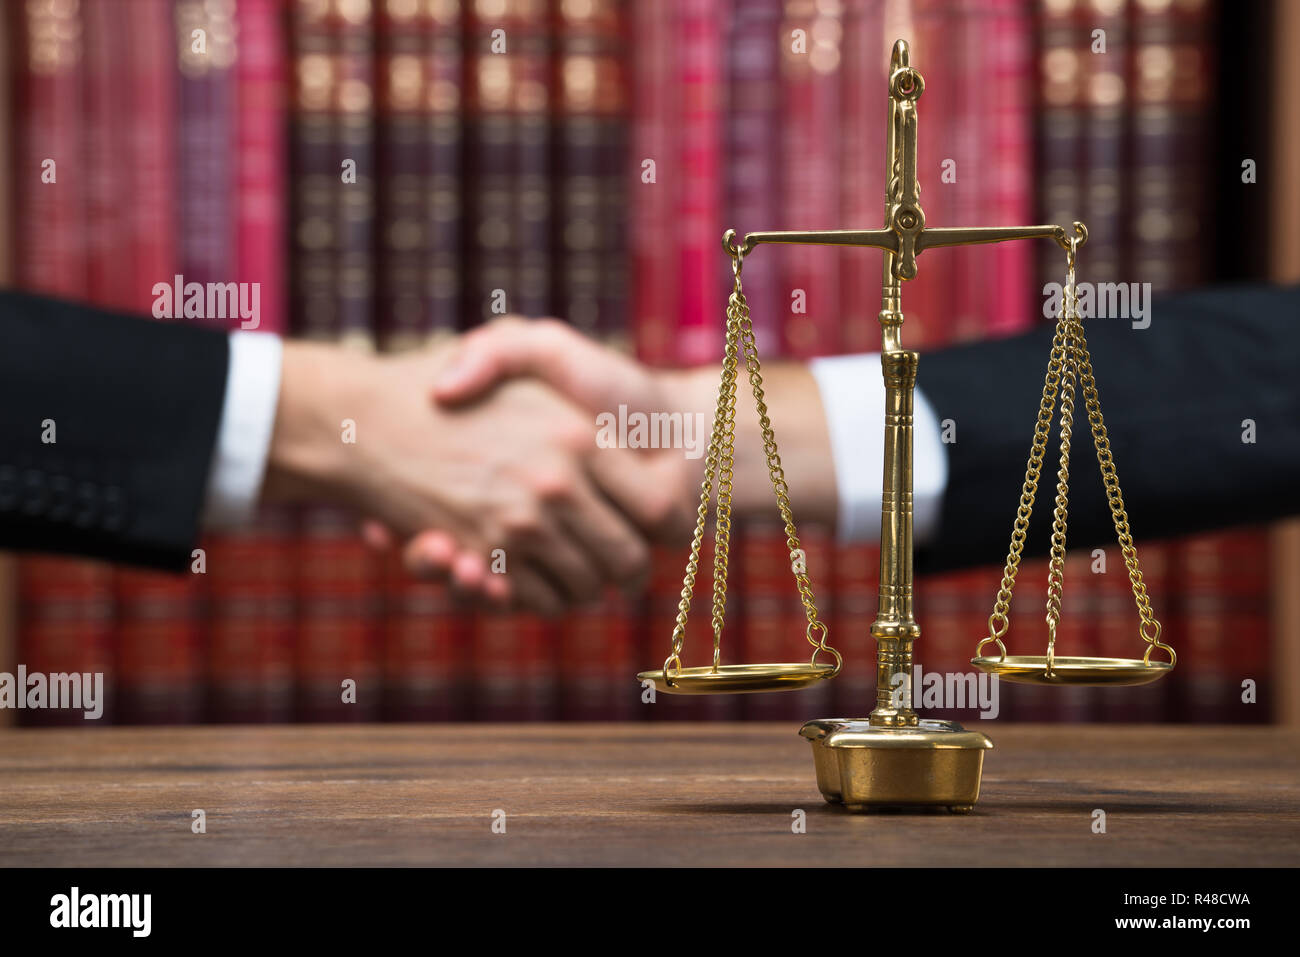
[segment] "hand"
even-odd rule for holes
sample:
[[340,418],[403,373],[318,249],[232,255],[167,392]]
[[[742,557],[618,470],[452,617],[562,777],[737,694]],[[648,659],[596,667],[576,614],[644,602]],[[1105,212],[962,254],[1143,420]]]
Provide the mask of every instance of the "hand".
[[[691,417],[693,448],[690,457],[683,448],[599,449],[592,459],[592,477],[604,493],[617,500],[640,531],[652,540],[679,542],[689,535],[698,502],[698,486],[711,420],[717,372],[654,371],[577,333],[560,321],[503,318],[465,335],[440,369],[430,395],[441,408],[454,409],[476,401],[503,382],[525,377],[537,378],[586,409],[589,444],[596,431],[597,416],[642,413],[675,413]],[[466,567],[452,535],[440,528],[418,535],[407,550],[407,564],[413,571],[447,570],[462,588],[484,588],[489,582],[475,569]],[[634,483],[623,469],[630,456],[639,472]],[[646,489],[632,500],[623,489],[633,485]],[[382,542],[382,532],[371,525],[367,536]]]
[[[452,356],[450,347],[382,359],[323,345],[288,343],[285,348],[279,404],[264,493],[269,499],[323,499],[348,504],[403,538],[436,528],[455,546],[450,560],[433,563],[488,595],[548,613],[597,593],[605,582],[634,582],[646,572],[649,553],[636,526],[660,518],[657,479],[625,455],[596,448],[591,417],[538,381],[508,381],[453,409],[429,403],[429,383]],[[405,548],[408,565],[427,572],[427,541],[415,540]],[[504,549],[506,575],[493,575],[489,567],[495,549]]]
[[[575,332],[560,321],[505,318],[468,333],[436,378],[432,398],[446,408],[474,400],[500,381],[519,376],[535,376],[596,415],[618,415],[621,405],[627,414],[679,414],[699,422],[699,446],[688,453],[681,448],[635,449],[635,461],[655,483],[654,521],[639,523],[649,537],[672,544],[686,543],[697,514],[704,456],[718,395],[719,373],[716,367],[671,371],[650,369]],[[834,525],[837,493],[829,435],[817,385],[805,364],[779,361],[762,369],[769,413],[779,439],[784,475],[799,517]],[[764,438],[749,395],[748,377],[742,368],[738,385],[732,515],[777,517]],[[454,542],[439,532],[418,536],[414,544],[427,568],[449,568],[457,561]]]

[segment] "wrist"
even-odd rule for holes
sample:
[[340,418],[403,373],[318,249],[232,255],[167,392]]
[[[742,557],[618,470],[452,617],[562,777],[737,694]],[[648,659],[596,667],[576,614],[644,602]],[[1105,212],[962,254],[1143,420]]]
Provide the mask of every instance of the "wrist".
[[347,476],[351,461],[346,442],[345,420],[356,417],[359,404],[355,400],[362,391],[361,365],[374,360],[329,345],[286,341],[283,352],[279,394],[263,489],[263,500],[282,502],[317,501],[347,501]]

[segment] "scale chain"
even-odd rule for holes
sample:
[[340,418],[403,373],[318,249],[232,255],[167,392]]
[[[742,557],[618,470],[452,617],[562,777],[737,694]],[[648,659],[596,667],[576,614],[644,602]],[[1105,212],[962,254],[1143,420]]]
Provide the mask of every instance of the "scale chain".
[[[672,685],[672,672],[679,669],[708,510],[716,476],[717,496],[712,619],[714,637],[713,672],[719,668],[722,629],[724,624],[731,522],[731,501],[734,466],[735,411],[739,360],[743,356],[759,417],[769,475],[784,524],[787,545],[793,556],[801,547],[788,497],[788,490],[762,388],[761,365],[741,281],[744,251],[733,258],[734,285],[728,301],[723,369],[693,538],[672,638],[671,652],[664,664],[665,681]],[[834,676],[843,664],[840,652],[825,643],[829,631],[819,617],[811,584],[806,574],[791,566],[808,623],[805,636],[814,649],[811,661],[814,665],[822,651],[835,657]]]
[[1159,641],[1161,626],[1155,618],[1140,569],[1105,425],[1082,322],[1078,316],[1076,286],[1077,237],[1071,239],[1067,252],[1067,276],[1022,492],[1001,583],[988,624],[990,634],[977,645],[976,656],[989,641],[996,642],[1004,659],[1007,651],[1001,639],[1008,629],[1010,604],[1022,555],[1058,394],[1061,400],[1060,457],[1050,554],[1046,610],[1048,633],[1046,673],[1052,675],[1055,641],[1061,611],[1068,516],[1068,482],[1076,381],[1080,385],[1110,510],[1140,619],[1139,634],[1148,646],[1142,662],[1149,665],[1151,652],[1158,647],[1169,653],[1171,666],[1177,662],[1173,648]]

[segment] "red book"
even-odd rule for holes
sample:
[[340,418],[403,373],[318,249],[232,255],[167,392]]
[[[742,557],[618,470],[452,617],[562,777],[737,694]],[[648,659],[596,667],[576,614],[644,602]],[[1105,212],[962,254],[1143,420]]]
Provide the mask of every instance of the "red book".
[[[84,36],[75,6],[8,5],[13,61],[14,145],[15,153],[13,202],[15,233],[26,238],[17,244],[14,278],[20,289],[78,299],[87,296],[87,261],[83,103],[85,79]],[[116,677],[112,666],[113,613],[112,572],[106,565],[59,558],[22,558],[17,575],[18,612],[17,665],[25,665],[29,672],[99,672],[111,689]],[[82,712],[25,709],[16,717],[20,724],[84,723]]]
[[[839,159],[841,28],[839,12],[792,0],[787,0],[781,31],[781,188],[782,222],[775,228],[794,229],[834,228],[841,220],[838,191]],[[786,354],[802,359],[839,352],[839,251],[830,246],[794,245],[761,250],[762,268],[780,270],[782,300],[780,305]],[[802,42],[795,40],[795,31],[802,31]]]
[[[617,249],[623,240],[619,233],[610,231],[602,221],[613,208],[608,196],[609,160],[617,160],[619,129],[617,118],[625,103],[620,55],[622,36],[619,7],[611,0],[584,5],[561,5],[557,13],[553,113],[556,140],[554,244],[558,253],[557,313],[587,335],[606,335],[622,324],[611,315],[602,316],[603,267],[609,262],[604,241],[612,238]],[[615,180],[621,186],[621,174]]]
[[[334,208],[337,244],[336,270],[333,276],[340,338],[343,343],[367,350],[375,347],[374,292],[375,288],[374,215],[376,197],[374,12],[372,7],[347,0],[334,0],[330,17],[334,45],[333,106],[337,124],[334,131],[340,161],[331,169],[337,200]],[[343,181],[341,163],[355,163],[355,181]]]
[[[1137,659],[1144,655],[1147,647],[1139,631],[1141,621],[1133,595],[1127,568],[1118,544],[1105,547],[1105,572],[1093,575],[1095,590],[1095,651],[1088,653],[1106,657]],[[1170,713],[1171,690],[1176,688],[1182,677],[1181,666],[1173,675],[1155,684],[1133,688],[1096,689],[1095,720],[1116,723],[1153,723],[1177,716]],[[1171,603],[1171,575],[1176,571],[1168,566],[1175,547],[1158,543],[1139,543],[1138,556],[1145,586],[1156,618],[1162,625],[1162,640],[1171,641],[1177,650],[1182,627],[1181,609]],[[1159,651],[1153,653],[1154,660],[1169,660]]]
[[1224,538],[1222,534],[1206,534],[1182,540],[1177,549],[1180,601],[1173,630],[1165,625],[1166,633],[1177,640],[1169,641],[1179,655],[1178,665],[1173,677],[1177,679],[1182,719],[1193,723],[1221,723],[1228,720],[1233,710],[1234,689],[1228,684],[1237,676],[1226,668],[1238,643],[1236,597],[1231,593]]
[[[854,3],[845,8],[842,45],[839,198],[843,228],[877,228],[883,221],[883,205],[886,176],[887,63],[893,38],[884,37],[884,5]],[[840,308],[842,315],[839,346],[847,354],[876,351],[882,346],[878,320],[882,252],[869,249],[847,249],[840,252]]]
[[455,331],[461,325],[462,301],[461,278],[462,266],[461,231],[463,216],[463,187],[467,173],[462,167],[464,64],[460,3],[428,4],[424,64],[425,167],[421,171],[426,183],[424,237],[428,257],[425,282],[426,312],[429,331],[436,336]]
[[[28,674],[82,673],[104,675],[104,686],[108,699],[101,723],[114,721],[117,695],[114,664],[114,596],[112,568],[104,564],[50,557],[24,557],[18,568],[19,624],[17,665],[25,665]],[[16,721],[21,725],[64,725],[87,726],[83,710],[17,710]]]
[[[1256,528],[1225,534],[1220,543],[1226,570],[1224,582],[1230,595],[1234,612],[1232,637],[1225,661],[1221,661],[1222,693],[1227,706],[1225,720],[1236,723],[1269,723],[1277,686],[1270,674],[1270,600],[1273,586],[1267,536]],[[1255,682],[1254,702],[1247,700],[1245,681]]]
[[[1032,124],[1034,100],[1033,27],[1031,11],[1019,0],[995,0],[992,11],[983,22],[984,66],[988,79],[985,99],[978,106],[983,139],[981,165],[988,173],[980,176],[979,221],[1001,226],[1034,222],[1034,160]],[[1039,298],[1034,291],[1034,250],[1028,242],[1010,242],[981,247],[987,285],[983,291],[984,334],[995,336],[1017,332],[1032,327]]]
[[638,650],[634,642],[635,629],[629,615],[629,602],[612,590],[592,606],[571,611],[555,629],[559,652],[559,717],[565,720],[588,721],[624,720],[640,716],[640,690],[632,678],[635,673],[650,666],[637,660]]
[[390,552],[385,579],[386,614],[384,620],[383,681],[384,719],[398,721],[461,721],[470,714],[468,674],[471,653],[469,623],[463,613],[455,607],[447,584],[412,579],[403,568],[398,551]]
[[475,616],[472,658],[473,696],[470,712],[476,720],[498,722],[546,721],[555,719],[558,708],[558,655],[552,632],[547,623],[533,615],[483,612]]
[[[379,622],[381,583],[379,563],[358,539],[355,515],[324,507],[313,507],[303,514],[296,563],[299,572],[298,591],[300,605],[295,664],[298,681],[298,718],[307,721],[376,721],[382,710],[382,636]],[[355,700],[348,700],[346,682],[355,690]]]
[[[294,566],[296,518],[290,509],[262,508],[252,526],[207,540],[210,632],[208,650],[209,721],[248,722],[286,720],[293,715],[293,653],[296,607]],[[238,50],[234,76],[237,111],[235,121],[238,149],[234,167],[235,265],[238,281],[258,286],[259,313],[255,327],[243,318],[230,321],[231,328],[254,328],[259,332],[284,334],[288,330],[285,233],[286,143],[283,130],[287,114],[287,61],[282,24],[276,4],[268,0],[239,0],[235,10]]]
[[[1063,656],[1098,656],[1099,632],[1097,626],[1098,590],[1099,575],[1092,571],[1097,561],[1091,551],[1074,550],[1066,554],[1062,591],[1062,605],[1054,653]],[[1097,707],[1097,689],[1067,686],[1056,689],[1054,720],[1065,722],[1078,722],[1094,720]]]
[[[1063,225],[1080,218],[1082,199],[1081,165],[1083,124],[1082,102],[1084,58],[1092,56],[1086,41],[1089,37],[1085,24],[1077,23],[1075,10],[1070,7],[1040,0],[1037,33],[1038,196],[1036,221]],[[1039,289],[1046,283],[1063,283],[1063,255],[1055,244],[1043,243],[1037,251]]]
[[298,555],[295,514],[288,510],[265,509],[254,526],[244,532],[219,536],[207,543],[208,579],[210,598],[208,659],[208,720],[232,723],[282,722],[294,719],[294,661],[296,634],[296,577],[293,572]]
[[[674,0],[675,19],[674,28],[679,59],[675,69],[681,89],[675,121],[679,128],[677,168],[671,172],[678,181],[675,229],[677,235],[679,304],[677,318],[677,359],[684,364],[714,362],[720,356],[724,325],[723,321],[721,233],[723,104],[725,51],[723,43],[724,6],[720,0]],[[670,234],[653,237],[660,243]]]
[[676,251],[676,192],[680,176],[675,156],[677,122],[675,42],[673,8],[670,3],[641,3],[630,5],[631,29],[637,40],[632,49],[632,76],[633,84],[630,170],[626,180],[630,206],[629,252],[632,269],[632,312],[638,358],[653,365],[667,365],[676,361],[679,260]]
[[28,238],[16,246],[15,280],[25,290],[76,298],[86,295],[87,270],[86,247],[83,94],[85,82],[84,38],[75,7],[63,5],[10,4],[5,11],[12,19],[15,165],[13,172],[20,187],[14,189],[14,214],[19,234]]
[[[121,310],[138,309],[149,304],[142,296],[131,296],[133,275],[129,246],[124,242],[130,201],[123,164],[113,161],[127,150],[128,94],[133,92],[129,80],[129,59],[121,54],[129,41],[139,40],[128,33],[126,22],[109,0],[85,0],[81,8],[85,63],[84,124],[85,150],[85,231],[87,250],[87,293],[96,306]],[[168,279],[168,275],[157,275],[155,281]],[[166,74],[154,79],[163,80]]]
[[[305,253],[299,260],[304,305],[323,293],[330,299],[319,315],[300,312],[293,317],[300,333],[368,351],[375,347],[373,296],[375,282],[372,226],[376,177],[374,162],[374,34],[373,9],[336,0],[325,14],[313,3],[299,6],[294,39],[298,61],[295,103],[303,110],[295,136],[301,201],[295,215],[295,234]],[[324,506],[307,508],[300,518],[297,567],[298,619],[295,652],[298,716],[310,721],[362,721],[378,719],[382,709],[382,563],[360,540],[355,515]],[[346,682],[355,683],[355,701],[343,689]]]
[[834,716],[865,718],[875,706],[876,686],[876,646],[871,634],[871,626],[875,619],[878,605],[879,549],[875,544],[841,545],[834,556],[834,601],[829,642],[843,654],[844,664],[841,672],[832,683]]
[[[738,5],[731,19],[728,88],[726,190],[725,225],[741,234],[775,228],[780,221],[780,154],[773,146],[779,142],[781,125],[780,74],[782,35],[781,30],[782,0],[766,0]],[[769,359],[780,355],[783,347],[782,326],[789,305],[782,293],[779,270],[760,266],[745,273],[745,291],[759,355]]]

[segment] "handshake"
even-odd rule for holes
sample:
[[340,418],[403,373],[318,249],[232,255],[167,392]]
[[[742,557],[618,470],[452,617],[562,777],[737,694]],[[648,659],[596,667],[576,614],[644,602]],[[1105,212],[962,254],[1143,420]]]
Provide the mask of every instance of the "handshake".
[[[699,508],[699,486],[719,384],[718,370],[654,371],[573,331],[559,321],[506,318],[425,351],[378,358],[311,343],[285,343],[279,400],[262,499],[330,501],[348,506],[364,517],[363,535],[376,548],[400,544],[407,569],[421,578],[447,578],[459,591],[496,603],[552,614],[600,595],[607,584],[633,589],[645,580],[653,542],[686,543]],[[791,393],[817,421],[795,422],[785,470],[796,508],[808,502],[800,517],[825,519],[835,503],[825,425],[807,403],[817,403],[815,387],[803,367],[791,366],[766,375],[772,407],[783,411],[781,392]],[[737,404],[735,511],[774,506],[757,424],[742,394]],[[804,446],[820,437],[822,460],[799,469]]]

